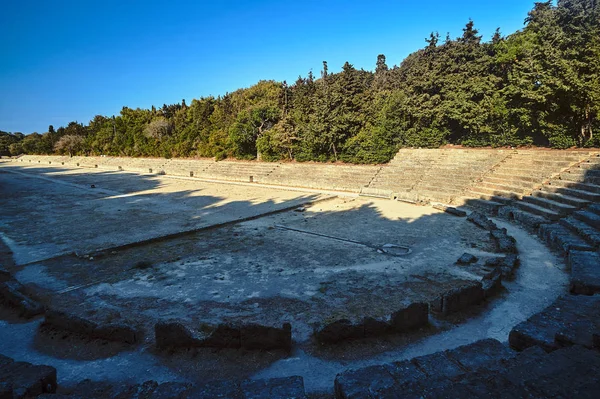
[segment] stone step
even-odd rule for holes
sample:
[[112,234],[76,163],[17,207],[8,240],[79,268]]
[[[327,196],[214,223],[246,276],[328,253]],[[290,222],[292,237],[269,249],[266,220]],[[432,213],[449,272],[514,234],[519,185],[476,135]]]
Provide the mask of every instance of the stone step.
[[584,239],[584,240],[595,248],[600,248],[600,231],[596,229],[584,222],[579,220],[572,216],[570,216],[560,220],[560,224],[572,231]]
[[[533,203],[522,201],[518,201],[514,203],[516,207],[524,211],[540,216],[544,217],[550,221],[554,221],[559,220],[561,216],[559,213],[544,207],[538,205]],[[529,197],[523,197],[524,200]]]
[[495,340],[487,339],[451,350],[432,354],[402,361],[347,371],[337,375],[335,379],[335,397],[347,399],[368,398],[377,398],[424,397],[422,393],[439,385],[441,381],[448,379],[457,379],[461,376],[483,369],[492,368],[502,368],[503,362],[516,356],[517,354]]
[[548,352],[558,349],[565,343],[576,344],[591,348],[593,347],[593,332],[600,328],[600,296],[564,295],[547,308],[514,327],[509,334],[509,345],[516,350],[522,350],[538,345]]
[[520,199],[521,196],[512,192],[506,191],[489,189],[478,187],[471,189],[468,193],[468,195],[494,201],[496,202],[509,203],[514,200]]
[[572,189],[600,194],[600,185],[586,183],[576,182],[567,181],[554,179],[551,183],[552,186]]
[[507,180],[516,180],[525,182],[529,182],[531,186],[532,185],[539,184],[539,177],[534,177],[530,175],[509,174],[502,171],[497,173],[496,172],[485,177],[486,180],[490,178],[495,178]]
[[600,201],[600,194],[589,191],[579,190],[571,188],[559,187],[554,186],[549,184],[542,185],[541,191],[545,192],[550,193],[564,194],[572,197],[580,198],[589,202]]
[[599,169],[591,168],[572,168],[565,172],[566,173],[561,173],[561,177],[563,175],[570,175],[582,177],[596,177],[596,178],[600,177],[600,171]]
[[589,211],[597,214],[600,215],[600,204],[598,203],[596,203],[591,205],[586,209]]
[[552,211],[562,216],[567,215],[579,209],[577,207],[559,202],[549,199],[537,196],[525,196],[522,200],[529,203]]
[[484,189],[489,190],[500,192],[508,192],[513,193],[517,195],[521,195],[525,194],[527,190],[520,187],[516,187],[508,184],[503,184],[487,183],[484,181],[476,185],[478,190]]
[[116,384],[106,381],[100,381],[84,380],[71,389],[72,393],[68,394],[44,394],[38,398],[43,399],[143,399],[169,399],[176,398],[181,399],[185,398],[204,399],[222,398],[235,399],[249,398],[258,399],[307,399],[302,377],[293,376],[291,377],[239,381],[231,380],[219,380],[206,383],[164,382],[159,384],[155,381],[149,381],[139,384],[131,385],[126,383]]
[[[585,295],[592,295],[600,293],[600,256],[597,252],[575,251],[570,251],[568,257],[568,264],[571,268],[570,279],[570,292],[574,294]],[[600,333],[600,320],[598,325]]]
[[492,175],[484,178],[482,182],[487,184],[488,183],[513,187],[517,187],[523,190],[530,190],[536,186],[540,183],[535,183],[528,181],[520,180],[512,178],[499,178]]
[[592,227],[596,229],[600,229],[600,215],[596,214],[596,213],[584,210],[583,210],[573,213],[573,216],[577,219],[586,223]]
[[513,206],[507,205],[499,208],[498,216],[508,220],[512,222],[515,221],[520,224],[525,226],[533,231],[537,231],[540,225],[549,223],[547,218],[519,209]]
[[591,201],[584,199],[557,192],[553,192],[542,190],[537,190],[532,194],[536,197],[544,198],[550,200],[560,203],[565,204],[579,208],[588,205]]
[[504,203],[486,199],[478,198],[464,197],[460,197],[451,202],[458,206],[467,206],[485,211],[488,214],[494,216],[498,214],[499,208],[505,205]]
[[557,223],[553,223],[551,224],[544,224],[540,225],[538,233],[541,238],[552,247],[560,251],[566,255],[572,250],[589,251],[593,251],[594,248],[581,237],[562,225]]

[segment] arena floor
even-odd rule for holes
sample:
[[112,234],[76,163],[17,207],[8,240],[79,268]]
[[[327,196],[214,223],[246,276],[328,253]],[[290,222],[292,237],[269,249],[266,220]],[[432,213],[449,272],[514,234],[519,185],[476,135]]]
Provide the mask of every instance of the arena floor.
[[[435,352],[491,336],[505,342],[511,327],[550,304],[566,288],[564,264],[536,239],[516,226],[496,222],[517,239],[521,260],[515,281],[504,283],[505,291],[492,300],[456,316],[434,318],[429,327],[410,334],[363,340],[325,348],[312,340],[313,329],[336,318],[384,317],[400,305],[416,301],[429,302],[447,288],[481,278],[481,267],[461,267],[454,263],[466,251],[484,260],[496,255],[489,234],[466,220],[429,207],[339,193],[307,191],[240,184],[221,184],[182,178],[66,167],[25,167],[0,162],[0,233],[5,246],[1,260],[20,282],[35,288],[47,303],[93,317],[106,314],[141,326],[146,332],[143,344],[135,350],[46,336],[39,328],[39,320],[23,324],[7,316],[0,323],[0,349],[4,354],[57,367],[64,384],[84,378],[134,381],[211,380],[219,377],[244,378],[303,375],[308,392],[325,392],[336,374],[348,368]],[[152,347],[152,327],[157,320],[174,318],[198,324],[237,320],[277,326],[290,321],[294,346],[293,353],[198,350],[191,353],[157,354]],[[382,252],[391,245],[410,247],[410,254]]]

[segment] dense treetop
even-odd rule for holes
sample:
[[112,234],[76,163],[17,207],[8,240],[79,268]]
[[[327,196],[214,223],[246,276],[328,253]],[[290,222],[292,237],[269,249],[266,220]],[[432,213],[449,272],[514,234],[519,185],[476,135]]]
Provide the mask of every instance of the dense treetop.
[[234,157],[239,159],[340,161],[360,163],[380,163],[388,161],[400,147],[438,147],[447,143],[469,146],[506,146],[535,145],[559,148],[600,146],[600,138],[594,134],[600,127],[600,0],[562,0],[554,7],[550,1],[537,3],[529,13],[523,30],[504,37],[498,30],[489,43],[483,41],[472,20],[467,23],[461,37],[441,39],[438,33],[431,33],[424,48],[408,56],[400,66],[387,67],[385,55],[378,56],[374,72],[358,70],[346,62],[339,73],[330,73],[326,61],[320,76],[299,77],[294,83],[267,81],[218,97],[210,97],[149,109],[123,107],[119,116],[97,116],[87,124],[72,122],[55,130],[51,125],[45,134],[12,134],[0,131],[0,155],[27,153],[44,154],[56,153],[71,154],[179,157]]

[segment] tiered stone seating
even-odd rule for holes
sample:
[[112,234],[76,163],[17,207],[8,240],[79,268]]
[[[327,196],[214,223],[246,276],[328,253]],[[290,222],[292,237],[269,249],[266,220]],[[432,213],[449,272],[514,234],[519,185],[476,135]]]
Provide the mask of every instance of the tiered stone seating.
[[196,177],[200,176],[216,162],[210,158],[204,159],[170,159],[164,166],[165,173],[168,175],[190,177]]
[[362,187],[368,186],[372,179],[379,170],[380,166],[350,165],[306,163],[282,163],[269,174],[262,177],[259,182],[268,184],[283,185],[298,187],[354,192],[359,193]]
[[132,171],[142,173],[159,173],[164,172],[165,163],[166,165],[169,160],[162,158],[127,158],[123,160],[122,165],[122,169],[126,171]]
[[484,340],[448,351],[435,353],[409,360],[352,370],[338,375],[335,381],[335,395],[336,399],[381,398],[506,398],[595,397],[599,391],[600,385],[597,374],[600,370],[600,353],[580,347],[564,348],[548,354],[537,346],[518,354],[511,351],[496,340]]
[[524,202],[519,202],[519,207],[535,213],[541,203],[545,202],[544,198],[530,196],[535,190],[541,187],[543,183],[552,177],[589,157],[590,153],[586,151],[577,151],[563,152],[538,150],[534,151],[518,150],[512,153],[479,181],[471,187],[461,202],[466,203],[477,203],[479,199],[489,202],[483,206],[499,208],[502,204],[510,203],[511,200],[519,200],[525,198]]
[[454,198],[459,197],[477,179],[506,157],[505,151],[485,150],[469,150],[455,149],[425,150],[402,149],[390,163],[382,168],[381,172],[370,183],[369,188],[392,191],[397,197],[415,200],[431,200],[449,202]]
[[218,161],[209,165],[203,170],[198,170],[198,175],[194,174],[195,177],[209,179],[233,181],[244,182],[254,182],[265,183],[266,178],[276,169],[278,168],[279,164],[275,163],[243,161]]

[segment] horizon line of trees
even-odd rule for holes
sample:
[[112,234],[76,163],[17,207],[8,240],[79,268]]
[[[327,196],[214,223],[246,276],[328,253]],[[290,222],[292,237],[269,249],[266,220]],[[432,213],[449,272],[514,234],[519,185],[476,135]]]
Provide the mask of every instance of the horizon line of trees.
[[35,154],[71,154],[133,156],[238,158],[243,159],[315,161],[339,161],[357,163],[383,163],[389,161],[401,147],[436,147],[451,144],[475,147],[536,145],[556,148],[599,147],[600,111],[600,2],[596,0],[559,0],[555,7],[551,1],[535,3],[527,18],[523,29],[505,37],[498,29],[489,43],[483,41],[472,21],[467,22],[460,37],[453,39],[447,34],[443,41],[435,31],[427,38],[425,47],[411,54],[399,66],[387,67],[385,55],[378,55],[374,72],[356,69],[347,61],[339,73],[330,73],[326,61],[318,79],[310,72],[293,83],[266,81],[217,97],[207,97],[151,109],[123,107],[118,116],[96,116],[87,124],[72,122],[55,130],[52,125],[43,135],[0,132],[0,155]]

